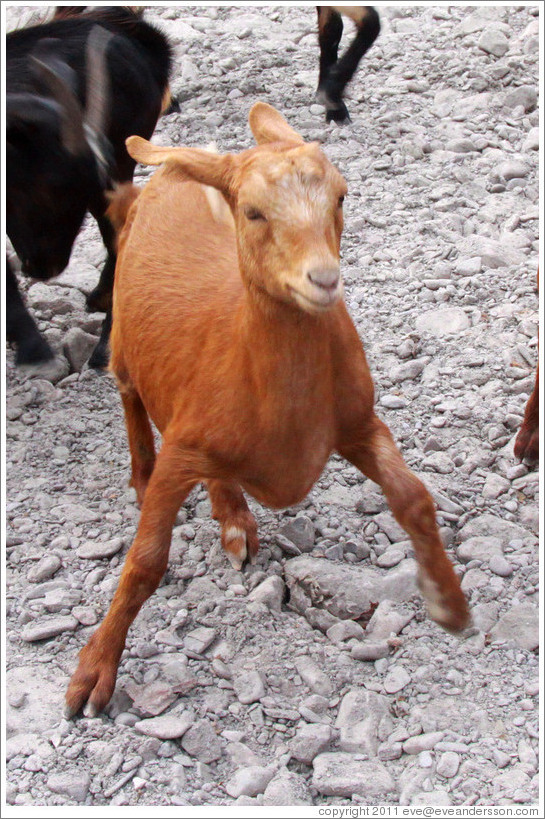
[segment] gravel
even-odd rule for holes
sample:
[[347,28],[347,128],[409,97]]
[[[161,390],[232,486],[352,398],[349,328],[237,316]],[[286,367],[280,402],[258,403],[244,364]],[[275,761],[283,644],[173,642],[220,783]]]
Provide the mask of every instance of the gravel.
[[[104,254],[97,226],[88,218],[65,272],[52,283],[20,281],[38,323],[58,355],[36,378],[15,368],[13,351],[7,350],[6,417],[6,801],[13,806],[144,806],[301,805],[530,806],[538,801],[538,473],[514,462],[513,443],[534,378],[537,348],[538,183],[537,6],[451,6],[380,7],[382,30],[346,93],[351,125],[326,124],[314,98],[318,63],[314,9],[302,7],[150,7],[145,13],[172,35],[176,64],[172,86],[181,110],[160,120],[154,140],[163,144],[207,145],[213,139],[225,153],[251,146],[247,112],[258,98],[274,104],[308,140],[318,140],[348,181],[342,263],[347,305],[362,339],[375,381],[378,412],[390,427],[407,461],[437,499],[439,525],[474,612],[474,628],[463,638],[450,636],[428,619],[417,590],[412,550],[376,486],[335,455],[307,499],[296,508],[273,513],[250,500],[262,544],[256,564],[238,573],[226,562],[204,488],[196,488],[178,515],[167,574],[131,628],[111,703],[101,717],[63,720],[63,695],[79,652],[108,608],[139,518],[134,491],[128,487],[130,460],[119,397],[110,375],[91,372],[83,362],[97,335],[100,317],[84,312],[84,294],[95,285]],[[8,28],[40,18],[44,9],[12,5],[6,12]],[[145,182],[150,170],[138,168],[137,182]]]

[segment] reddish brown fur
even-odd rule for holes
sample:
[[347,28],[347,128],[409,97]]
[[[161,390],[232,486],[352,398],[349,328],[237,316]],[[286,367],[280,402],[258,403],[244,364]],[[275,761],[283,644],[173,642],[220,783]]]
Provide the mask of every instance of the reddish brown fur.
[[[468,624],[467,603],[438,534],[433,501],[424,486],[407,468],[387,428],[374,414],[374,389],[362,346],[342,299],[337,276],[342,217],[339,201],[346,183],[315,145],[306,145],[275,110],[259,102],[250,113],[250,124],[260,146],[237,155],[220,156],[196,150],[158,148],[134,137],[128,141],[131,155],[152,164],[165,163],[132,204],[121,236],[115,282],[111,367],[118,380],[124,405],[132,460],[132,481],[142,506],[140,523],[108,615],[82,652],[67,694],[68,711],[73,714],[88,700],[87,714],[104,707],[112,693],[127,630],[143,602],[156,588],[166,568],[172,528],[178,508],[196,483],[207,482],[215,517],[221,522],[223,546],[235,566],[256,555],[258,544],[255,522],[242,495],[243,489],[268,506],[285,507],[301,501],[317,479],[334,449],[382,486],[395,517],[410,534],[419,564],[419,582],[435,620],[454,632]],[[229,203],[234,220],[215,220],[200,182],[218,188]],[[156,458],[148,415],[163,435],[163,447]],[[282,176],[279,169],[292,167],[298,174]],[[283,203],[291,212],[290,219],[282,221]],[[300,210],[294,189],[306,203]],[[290,228],[292,218],[303,220]]]
[[[524,418],[515,442],[514,451],[515,456],[520,460],[526,460],[530,462],[537,462],[539,459],[539,364],[536,370],[536,376],[533,390],[528,400],[525,410]],[[539,270],[538,272],[538,288],[539,286]]]

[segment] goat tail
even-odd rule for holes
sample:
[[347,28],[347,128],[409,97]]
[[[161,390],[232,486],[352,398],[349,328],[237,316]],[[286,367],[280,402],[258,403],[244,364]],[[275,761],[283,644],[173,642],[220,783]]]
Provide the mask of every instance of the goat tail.
[[140,188],[135,185],[131,182],[127,182],[115,186],[113,190],[107,193],[109,204],[106,211],[106,215],[113,227],[115,232],[116,249],[118,248],[120,236],[127,222],[130,209],[140,193]]

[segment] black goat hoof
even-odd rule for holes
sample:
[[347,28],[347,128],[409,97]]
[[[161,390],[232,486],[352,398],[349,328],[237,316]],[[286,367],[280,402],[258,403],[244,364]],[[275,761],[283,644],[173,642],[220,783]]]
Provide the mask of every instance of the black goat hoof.
[[42,337],[38,337],[18,346],[16,356],[15,362],[17,366],[37,365],[44,364],[54,359],[54,354],[49,345]]
[[109,361],[108,351],[102,345],[98,344],[93,351],[88,361],[88,366],[93,369],[98,370],[104,370],[107,368]]
[[347,124],[351,123],[351,119],[349,115],[348,111],[345,106],[343,106],[344,110],[340,109],[332,109],[326,111],[326,122],[331,122],[333,121],[339,124]]
[[86,297],[86,307],[88,312],[107,312],[107,311],[111,305],[111,295],[98,288],[94,288]]

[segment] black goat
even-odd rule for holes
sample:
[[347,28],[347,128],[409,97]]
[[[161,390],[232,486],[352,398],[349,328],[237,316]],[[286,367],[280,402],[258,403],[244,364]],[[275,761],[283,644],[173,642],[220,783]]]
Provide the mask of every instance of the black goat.
[[[326,106],[326,121],[349,122],[349,114],[342,97],[345,88],[355,72],[360,60],[374,42],[380,31],[380,20],[377,12],[373,6],[317,6],[318,20],[318,32],[320,51],[319,79],[317,93],[317,98]],[[348,16],[355,22],[357,30],[356,37],[340,59],[338,59],[338,49],[343,29],[342,14]]]
[[[111,322],[111,298],[115,265],[115,236],[105,213],[108,203],[106,191],[117,183],[132,181],[135,163],[125,149],[125,138],[136,133],[148,139],[153,133],[168,87],[172,56],[166,37],[128,8],[102,8],[12,32],[6,37],[7,231],[26,274],[44,280],[60,273],[68,263],[72,246],[87,210],[96,218],[108,255],[97,286],[87,297],[88,309],[106,311],[101,338],[89,363],[98,367],[107,364],[107,344]],[[14,273],[8,263],[7,272],[6,326],[8,340],[17,346],[17,364],[46,362],[54,354],[40,335],[21,298]],[[102,64],[103,80],[88,82],[86,51],[91,32],[98,27],[109,32],[110,40]],[[102,125],[103,135],[90,122],[90,110],[107,109],[110,120]],[[79,142],[67,129],[68,122],[79,130]],[[37,71],[35,57],[42,59],[42,69]]]

